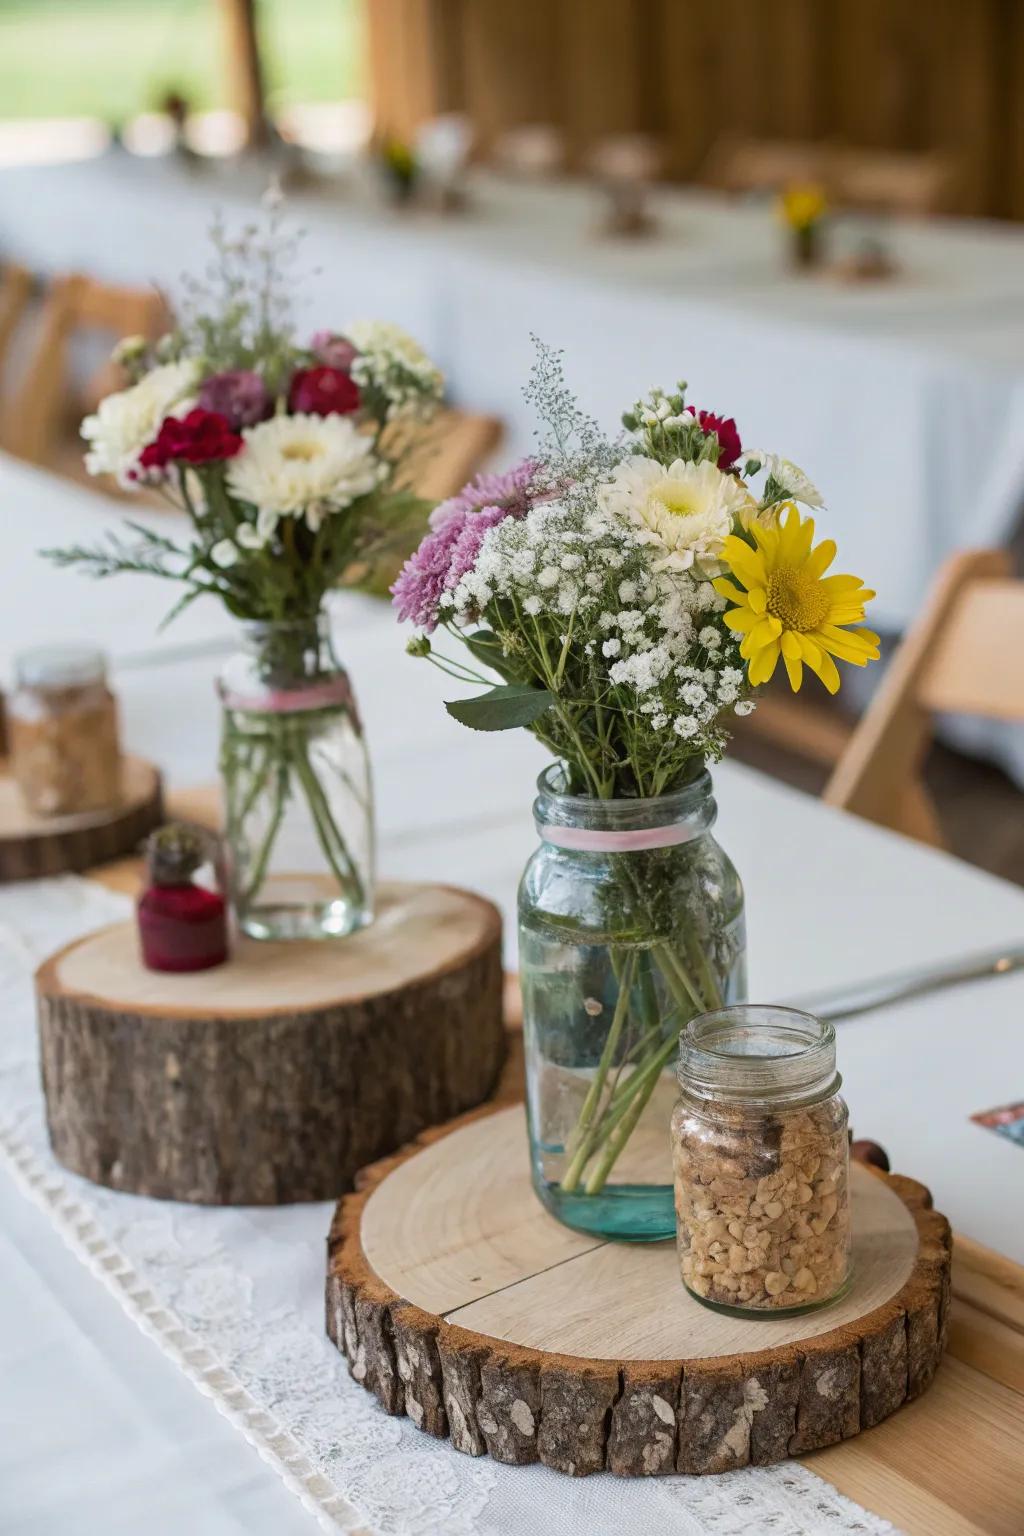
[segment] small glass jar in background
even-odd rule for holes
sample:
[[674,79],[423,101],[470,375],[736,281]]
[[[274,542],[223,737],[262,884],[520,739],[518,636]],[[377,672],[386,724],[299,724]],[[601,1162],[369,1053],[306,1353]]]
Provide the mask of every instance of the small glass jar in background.
[[116,701],[107,684],[106,661],[101,651],[89,645],[62,645],[33,649],[20,654],[15,661],[16,687],[6,706],[11,771],[29,811],[41,816],[62,816],[101,811],[117,803],[121,792],[121,763]]
[[222,964],[228,956],[227,911],[220,840],[207,830],[182,823],[171,823],[155,831],[147,840],[145,886],[137,905],[137,920],[142,958],[147,969],[164,972],[195,972]]
[[726,1312],[797,1313],[825,1305],[844,1293],[850,1278],[850,1223],[847,1108],[839,1093],[834,1027],[795,1009],[739,1004],[693,1018],[681,1034],[678,1076],[682,1094],[671,1118],[678,1247],[683,1283],[701,1301]]

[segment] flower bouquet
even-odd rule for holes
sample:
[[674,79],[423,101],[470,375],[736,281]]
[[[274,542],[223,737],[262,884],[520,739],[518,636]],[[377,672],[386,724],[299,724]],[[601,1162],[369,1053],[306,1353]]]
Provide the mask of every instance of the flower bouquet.
[[[349,679],[334,655],[322,603],[347,570],[371,561],[429,509],[403,488],[416,438],[410,425],[431,415],[442,393],[442,377],[417,344],[392,324],[363,323],[296,342],[285,275],[294,251],[272,207],[266,229],[251,225],[235,240],[214,229],[215,260],[209,280],[190,283],[179,327],[152,346],[139,337],[121,345],[117,354],[133,382],[104,400],[82,426],[90,473],[112,475],[124,489],[153,488],[185,514],[186,523],[165,532],[129,522],[127,537],[112,534],[98,547],[49,551],[51,557],[103,577],[129,570],[175,581],[184,590],[168,619],[201,596],[213,596],[246,625],[247,652],[227,665],[220,687],[224,713],[221,760],[234,903],[243,930],[259,938],[346,934],[372,917],[373,833],[370,776],[360,720]],[[317,868],[309,869],[309,847],[317,848]]]
[[820,264],[822,256],[822,236],[828,211],[828,204],[824,189],[815,183],[790,185],[782,193],[778,202],[779,218],[789,234],[791,262],[798,268],[808,269]]
[[[832,693],[840,686],[836,659],[862,666],[878,655],[878,637],[860,624],[870,592],[853,576],[827,574],[836,550],[830,539],[816,544],[813,519],[800,509],[820,507],[821,497],[803,472],[784,458],[743,449],[734,421],[686,405],[685,386],[638,402],[622,417],[628,437],[609,443],[564,387],[559,356],[541,347],[528,394],[546,425],[537,456],[506,475],[480,478],[431,514],[431,529],[393,587],[399,615],[421,629],[408,647],[462,680],[485,682],[481,667],[500,679],[484,693],[447,704],[452,716],[478,731],[528,727],[557,760],[541,777],[534,813],[541,841],[520,886],[520,945],[533,1176],[540,1198],[571,1227],[618,1237],[661,1239],[674,1230],[667,1127],[678,1033],[692,1015],[745,996],[743,891],[732,865],[710,835],[715,809],[707,766],[723,756],[732,716],[746,714],[781,662],[794,690],[810,670]],[[437,649],[441,629],[469,653],[464,661]]]

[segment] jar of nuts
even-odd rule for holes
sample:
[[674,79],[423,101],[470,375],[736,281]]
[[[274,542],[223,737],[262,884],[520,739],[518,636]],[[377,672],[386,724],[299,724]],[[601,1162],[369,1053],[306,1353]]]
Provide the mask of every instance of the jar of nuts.
[[8,702],[7,719],[11,770],[28,810],[40,816],[63,816],[100,811],[118,802],[121,790],[121,766],[116,702],[107,685],[105,658],[100,650],[88,645],[60,645],[25,651],[15,660],[17,689]]
[[844,1293],[850,1279],[850,1224],[847,1113],[836,1068],[835,1034],[831,1025],[794,1009],[739,1004],[693,1018],[681,1035],[678,1074],[681,1092],[671,1123],[679,1259],[684,1286],[702,1302],[730,1313],[793,1314],[826,1305]]

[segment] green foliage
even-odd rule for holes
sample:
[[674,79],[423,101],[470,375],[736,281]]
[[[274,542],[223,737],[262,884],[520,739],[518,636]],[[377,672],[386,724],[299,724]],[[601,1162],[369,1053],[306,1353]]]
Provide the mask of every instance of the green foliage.
[[446,702],[445,708],[451,716],[468,727],[480,731],[499,731],[531,725],[555,703],[555,694],[528,684],[507,684],[498,686],[475,698]]

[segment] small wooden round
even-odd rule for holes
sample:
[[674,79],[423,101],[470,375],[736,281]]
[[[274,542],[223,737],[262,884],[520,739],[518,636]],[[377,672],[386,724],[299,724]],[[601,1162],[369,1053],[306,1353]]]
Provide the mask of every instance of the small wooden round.
[[572,1476],[607,1469],[619,1475],[706,1474],[772,1462],[839,1441],[878,1423],[929,1385],[943,1347],[949,1291],[950,1232],[923,1185],[856,1164],[851,1169],[855,1267],[852,1289],[830,1309],[791,1318],[725,1316],[699,1305],[681,1286],[674,1244],[624,1245],[573,1232],[546,1213],[530,1187],[524,1111],[517,1107],[467,1116],[363,1174],[357,1193],[340,1202],[332,1229],[327,1280],[327,1331],[349,1361],[350,1372],[393,1414],[406,1413],[420,1428],[466,1452],[517,1464],[537,1461]]
[[156,767],[141,758],[126,756],[122,761],[122,792],[117,804],[102,811],[46,818],[33,813],[25,807],[18,785],[4,766],[0,764],[0,882],[33,879],[78,872],[137,852],[141,841],[164,820],[161,777]]
[[493,904],[474,894],[445,886],[392,884],[379,888],[376,922],[347,939],[289,943],[241,941],[225,966],[187,975],[150,972],[141,964],[134,923],[105,928],[62,949],[41,966],[36,979],[42,1067],[50,1139],[57,1158],[74,1171],[111,1188],[163,1198],[221,1205],[286,1203],[335,1198],[351,1187],[356,1170],[424,1130],[483,1101],[493,1089],[503,1062],[501,918]]

